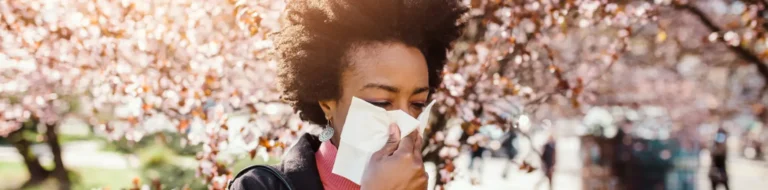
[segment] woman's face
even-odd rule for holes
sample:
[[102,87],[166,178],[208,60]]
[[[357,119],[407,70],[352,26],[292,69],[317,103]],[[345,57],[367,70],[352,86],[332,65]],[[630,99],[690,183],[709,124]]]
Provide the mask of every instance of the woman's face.
[[364,100],[372,104],[388,110],[402,110],[414,117],[418,116],[426,105],[429,91],[428,70],[425,58],[418,49],[399,43],[378,43],[369,45],[364,45],[351,49],[347,57],[350,62],[350,66],[342,72],[341,83],[342,94],[338,100],[321,101],[320,104],[327,117],[331,117],[331,122],[336,132],[331,141],[337,145],[353,96]]

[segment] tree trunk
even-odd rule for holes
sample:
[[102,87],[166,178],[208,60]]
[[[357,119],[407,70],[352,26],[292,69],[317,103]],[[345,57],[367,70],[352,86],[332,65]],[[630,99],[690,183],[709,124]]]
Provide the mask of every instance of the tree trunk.
[[59,183],[59,189],[63,190],[67,190],[71,189],[71,182],[69,178],[68,173],[64,165],[62,155],[61,145],[60,145],[56,131],[56,124],[46,124],[46,140],[52,152],[55,166],[51,173],[52,177],[56,178]]
[[13,145],[17,150],[22,157],[24,161],[27,170],[30,176],[29,180],[24,183],[20,188],[26,188],[35,185],[39,184],[47,178],[50,172],[41,166],[37,156],[31,151],[31,142],[23,138],[23,128],[10,134],[8,138]]

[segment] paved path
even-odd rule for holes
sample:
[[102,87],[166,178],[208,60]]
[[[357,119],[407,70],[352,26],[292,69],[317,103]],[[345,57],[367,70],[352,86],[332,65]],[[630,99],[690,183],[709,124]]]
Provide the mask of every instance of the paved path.
[[[534,190],[549,190],[546,183],[536,186],[539,181],[543,179],[543,173],[537,170],[529,174],[518,170],[513,166],[507,179],[500,177],[506,164],[503,159],[485,157],[481,173],[476,171],[472,172],[467,168],[469,164],[469,154],[464,154],[455,161],[459,167],[459,175],[456,180],[448,184],[447,189],[476,189],[480,190],[511,189]],[[759,190],[768,189],[768,162],[748,160],[738,156],[736,146],[730,146],[729,151],[728,168],[731,190]],[[557,164],[554,179],[554,190],[579,190],[583,189],[581,178],[581,162],[578,151],[579,145],[578,139],[560,139],[557,145]],[[701,163],[697,178],[697,190],[712,190],[707,175],[710,164],[708,152],[702,150]],[[471,176],[477,177],[479,183],[474,185],[470,181]],[[531,161],[532,166],[539,164]]]
[[[448,189],[470,189],[485,190],[508,189],[520,189],[525,190],[544,189],[548,189],[548,185],[544,179],[544,174],[539,169],[529,174],[516,168],[511,166],[506,180],[502,176],[506,163],[505,159],[487,157],[483,159],[482,168],[482,174],[478,171],[469,171],[468,167],[469,163],[469,154],[461,155],[455,162],[460,167],[458,176],[454,182],[449,183],[446,187]],[[579,142],[577,138],[571,138],[567,139],[561,139],[557,145],[558,170],[554,173],[554,190],[580,190],[582,186],[581,183],[581,169],[578,150]],[[479,179],[477,184],[473,185],[470,182],[472,177]],[[528,151],[530,151],[520,147],[521,155]],[[539,163],[532,159],[531,164],[537,166]],[[533,141],[538,141],[535,136]],[[541,186],[537,185],[541,180]]]

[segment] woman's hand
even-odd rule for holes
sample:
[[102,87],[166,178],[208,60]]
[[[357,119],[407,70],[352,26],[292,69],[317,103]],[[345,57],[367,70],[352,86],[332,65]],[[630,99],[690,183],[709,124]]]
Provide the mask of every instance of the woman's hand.
[[392,124],[390,127],[389,139],[383,148],[372,155],[371,159],[365,170],[363,178],[361,182],[361,190],[423,190],[427,188],[428,177],[425,171],[421,153],[422,139],[417,130],[415,130],[406,137],[400,140],[400,132],[397,124]]

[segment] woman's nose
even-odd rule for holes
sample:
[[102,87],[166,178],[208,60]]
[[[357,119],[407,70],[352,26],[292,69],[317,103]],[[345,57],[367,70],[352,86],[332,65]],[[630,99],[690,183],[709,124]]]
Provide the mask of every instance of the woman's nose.
[[414,113],[417,112],[413,109],[411,109],[410,102],[408,101],[396,101],[398,102],[394,104],[393,110],[401,110],[405,112],[413,117],[418,117],[416,116],[420,113]]

